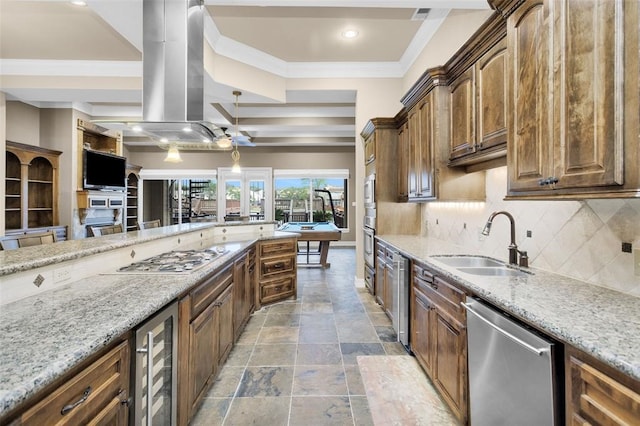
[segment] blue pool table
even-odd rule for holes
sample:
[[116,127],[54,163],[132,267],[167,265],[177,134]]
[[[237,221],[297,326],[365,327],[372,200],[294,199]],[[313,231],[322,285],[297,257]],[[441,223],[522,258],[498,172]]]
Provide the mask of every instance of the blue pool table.
[[[327,269],[330,265],[327,261],[328,252],[330,241],[339,241],[341,238],[341,231],[334,223],[328,222],[289,222],[282,225],[279,229],[281,231],[293,232],[301,234],[297,241],[306,242],[306,251],[298,251],[298,254],[306,255],[306,262],[302,265],[319,266]],[[310,241],[319,241],[318,251],[312,253],[310,250]],[[310,263],[310,255],[320,255],[319,263]]]

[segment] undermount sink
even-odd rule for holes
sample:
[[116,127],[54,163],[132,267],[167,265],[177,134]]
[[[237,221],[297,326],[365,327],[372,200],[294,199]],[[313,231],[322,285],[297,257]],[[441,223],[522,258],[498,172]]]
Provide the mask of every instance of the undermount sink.
[[508,267],[506,263],[493,259],[481,256],[433,256],[437,261],[457,269],[458,271],[474,275],[491,276],[525,276],[531,274],[528,272],[517,269]]
[[493,276],[525,276],[529,274],[529,273],[519,270],[506,267],[458,267],[457,270],[474,275]]
[[505,263],[500,261],[485,257],[477,256],[434,256],[438,261],[447,265],[458,268],[461,267],[500,267],[505,266]]

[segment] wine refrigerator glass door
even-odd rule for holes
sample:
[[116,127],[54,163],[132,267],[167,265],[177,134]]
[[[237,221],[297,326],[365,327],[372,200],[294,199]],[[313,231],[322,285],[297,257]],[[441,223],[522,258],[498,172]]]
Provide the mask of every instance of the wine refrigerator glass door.
[[177,403],[176,399],[177,341],[177,327],[178,309],[177,302],[162,310],[162,311],[137,329],[135,337],[136,356],[135,377],[135,425],[147,425],[145,426],[176,424],[176,411]]

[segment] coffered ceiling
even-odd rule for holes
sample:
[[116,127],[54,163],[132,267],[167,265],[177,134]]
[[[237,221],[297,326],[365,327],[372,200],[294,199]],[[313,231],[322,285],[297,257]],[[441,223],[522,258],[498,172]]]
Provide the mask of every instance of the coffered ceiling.
[[[208,15],[205,19],[205,37],[215,54],[287,79],[316,78],[402,77],[445,17],[457,9],[489,9],[485,0],[204,0]],[[99,118],[141,117],[142,39],[142,0],[87,0],[87,7],[79,7],[62,0],[0,0],[0,61],[1,89],[9,100],[18,100],[40,107],[73,107]],[[230,87],[207,75],[205,85],[206,102],[212,107],[207,111],[208,119],[234,133],[236,111],[233,90],[242,90],[237,111],[239,130],[259,146],[325,145],[330,146],[354,145],[356,132],[355,125],[356,93],[351,90],[287,90],[285,99],[273,99],[241,87]],[[348,29],[359,31],[356,38],[347,41],[341,34]],[[149,144],[130,138],[129,149]]]

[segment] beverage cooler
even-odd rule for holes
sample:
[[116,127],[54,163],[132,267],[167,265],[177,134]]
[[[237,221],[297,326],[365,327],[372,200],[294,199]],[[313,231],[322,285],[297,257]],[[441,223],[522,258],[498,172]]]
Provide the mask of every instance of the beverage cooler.
[[136,330],[135,339],[134,399],[134,425],[161,425],[176,424],[177,400],[176,392],[177,384],[177,351],[178,305],[176,301],[164,309],[142,325]]

